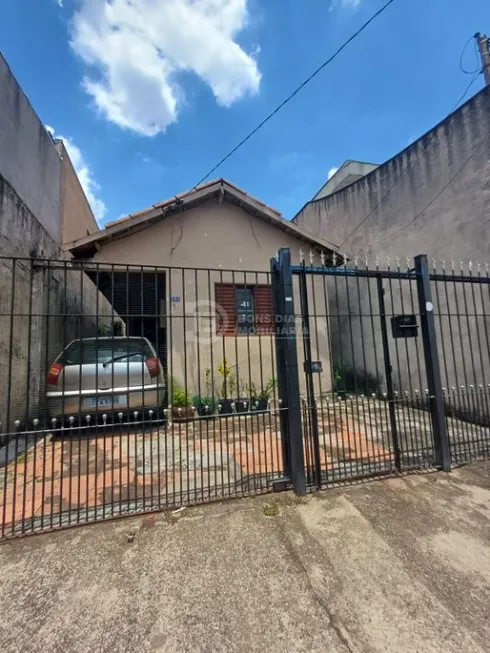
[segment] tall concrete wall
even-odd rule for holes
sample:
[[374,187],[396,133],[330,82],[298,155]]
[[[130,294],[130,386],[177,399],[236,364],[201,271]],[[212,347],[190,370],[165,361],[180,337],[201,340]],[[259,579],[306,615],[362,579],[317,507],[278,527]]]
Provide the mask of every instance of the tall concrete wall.
[[91,234],[99,230],[98,225],[75,170],[64,145],[59,139],[56,143],[56,148],[61,158],[61,211],[62,233],[62,243],[65,244]]
[[[380,266],[386,266],[385,255],[390,253],[392,266],[399,255],[402,263],[420,253],[427,253],[430,262],[435,258],[440,272],[445,259],[446,269],[450,273],[450,261],[454,260],[459,274],[459,261],[473,261],[473,275],[477,274],[475,261],[490,261],[490,88],[486,88],[453,114],[401,153],[353,185],[330,196],[308,203],[295,218],[295,222],[306,230],[340,244],[350,256],[359,255],[361,264],[367,254],[373,267],[376,254],[381,254]],[[490,363],[488,345],[490,326],[490,297],[486,286],[482,294],[479,287],[464,286],[433,284],[443,382],[448,388],[490,383]],[[348,303],[356,305],[357,288],[343,289],[330,313],[341,313],[342,319],[332,333],[332,348],[350,364],[363,365],[362,345],[367,352],[367,370],[384,380],[384,369],[376,371],[374,348],[381,352],[379,320],[374,329],[374,336],[362,336],[359,321],[349,317]],[[409,367],[414,364],[419,338],[402,347],[390,337],[390,345],[396,385],[401,392],[419,387],[425,380],[425,368],[420,375]],[[393,301],[386,283],[388,317],[393,314],[418,312],[415,294],[415,310],[410,309],[415,288],[410,292],[408,281],[399,288],[393,286]],[[361,313],[370,316],[367,282],[361,282]],[[354,338],[346,337],[353,325]],[[377,311],[377,296],[373,306]]]
[[[25,423],[35,417],[43,418],[44,388],[48,366],[71,339],[96,335],[101,322],[110,322],[114,316],[113,308],[87,275],[71,267],[71,263],[60,261],[62,252],[6,180],[0,176],[0,398],[0,435],[12,430],[15,420]],[[26,252],[26,243],[30,244],[31,250]],[[50,263],[43,263],[42,259],[51,259]]]
[[21,198],[25,205],[55,242],[61,242],[61,161],[52,139],[34,111],[25,95],[15,79],[4,58],[0,55],[0,173]]

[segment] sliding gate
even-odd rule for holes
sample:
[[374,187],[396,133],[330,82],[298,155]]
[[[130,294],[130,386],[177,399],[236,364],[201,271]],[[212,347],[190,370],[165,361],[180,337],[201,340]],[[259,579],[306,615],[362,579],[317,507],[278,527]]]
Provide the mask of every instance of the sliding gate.
[[309,264],[291,265],[289,250],[280,250],[277,260],[272,266],[276,279],[274,294],[276,298],[279,387],[288,404],[284,434],[293,449],[286,472],[291,474],[293,486],[300,492],[308,486],[320,487],[331,482],[421,468],[450,468],[450,457],[437,351],[435,321],[426,256],[415,257],[415,268],[387,265],[386,269],[340,265],[334,260],[327,263],[323,257],[317,266],[312,256]]

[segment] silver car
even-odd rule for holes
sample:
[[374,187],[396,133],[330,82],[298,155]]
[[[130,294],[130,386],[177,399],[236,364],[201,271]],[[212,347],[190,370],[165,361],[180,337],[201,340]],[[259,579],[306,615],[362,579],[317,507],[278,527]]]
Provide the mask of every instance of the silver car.
[[70,417],[92,415],[94,419],[103,414],[139,410],[158,409],[162,406],[165,396],[165,380],[162,366],[154,348],[146,338],[138,337],[99,337],[74,340],[68,345],[52,364],[48,374],[47,397],[47,406],[49,417],[63,420]]

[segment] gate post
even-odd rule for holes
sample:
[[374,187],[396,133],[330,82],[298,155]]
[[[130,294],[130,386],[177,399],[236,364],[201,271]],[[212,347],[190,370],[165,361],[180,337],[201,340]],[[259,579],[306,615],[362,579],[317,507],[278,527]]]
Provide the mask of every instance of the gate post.
[[283,447],[284,468],[286,473],[290,475],[295,495],[302,496],[306,494],[306,483],[301,412],[295,314],[294,310],[293,289],[293,281],[291,265],[291,254],[289,248],[280,248],[277,259],[271,259],[271,265],[272,285],[276,318],[276,335],[275,333],[279,396],[282,400],[281,409],[281,424]]
[[451,471],[451,460],[448,436],[446,425],[444,403],[437,346],[434,312],[430,283],[429,269],[427,255],[417,255],[415,259],[415,266],[423,345],[429,396],[429,405],[433,430],[436,458],[436,463],[445,471]]

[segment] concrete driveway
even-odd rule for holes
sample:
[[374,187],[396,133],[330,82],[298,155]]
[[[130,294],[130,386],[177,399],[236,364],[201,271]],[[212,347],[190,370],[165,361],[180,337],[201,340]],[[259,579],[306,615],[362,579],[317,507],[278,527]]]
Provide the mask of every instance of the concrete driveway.
[[3,653],[40,651],[61,652],[248,652],[334,653],[407,652],[482,653],[490,651],[490,622],[488,615],[490,588],[490,463],[480,463],[445,474],[412,475],[318,493],[300,501],[288,493],[226,502],[167,514],[149,515],[9,542],[0,547],[0,645]]

